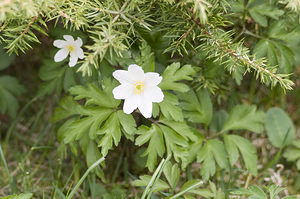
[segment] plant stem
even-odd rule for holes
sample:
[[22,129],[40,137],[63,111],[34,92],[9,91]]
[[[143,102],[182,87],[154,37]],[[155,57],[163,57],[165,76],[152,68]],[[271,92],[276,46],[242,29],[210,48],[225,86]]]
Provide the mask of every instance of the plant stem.
[[101,158],[92,165],[91,165],[80,179],[79,181],[71,192],[68,196],[67,199],[71,199],[74,195],[79,187],[83,182],[90,172],[97,166],[106,159],[103,157]]
[[189,187],[173,196],[168,199],[173,199],[177,198],[182,195],[189,191],[190,190],[191,190],[203,184],[203,182],[201,181]]

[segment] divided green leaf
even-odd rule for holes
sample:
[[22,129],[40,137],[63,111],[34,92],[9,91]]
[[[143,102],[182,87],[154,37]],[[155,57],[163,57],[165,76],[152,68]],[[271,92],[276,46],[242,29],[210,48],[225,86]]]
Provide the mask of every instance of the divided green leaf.
[[248,106],[244,104],[240,105],[238,105],[233,108],[229,114],[229,115],[222,129],[223,133],[224,132],[231,130],[248,130],[253,132],[260,133],[263,131],[264,127],[265,117],[265,113],[262,111],[258,111],[256,110],[256,106],[252,105],[253,106]]
[[213,109],[211,100],[208,91],[205,89],[200,89],[196,91],[191,90],[185,93],[179,93],[178,96],[179,97],[181,101],[180,106],[182,107],[184,115],[189,121],[196,123],[203,123],[207,125],[209,125],[211,121]]
[[191,80],[194,78],[190,77],[196,72],[191,65],[185,65],[181,67],[180,68],[180,63],[173,63],[166,68],[162,76],[163,77],[162,81],[159,85],[159,87],[163,90],[170,90],[182,92],[187,92],[190,88],[186,85],[184,83],[180,83],[177,81],[187,80]]
[[225,146],[229,156],[229,160],[231,165],[235,164],[239,157],[239,151],[242,156],[245,164],[245,166],[255,177],[257,174],[257,156],[255,147],[246,139],[240,136],[234,135],[226,135],[225,133],[224,138]]
[[199,152],[197,156],[197,162],[202,163],[201,172],[200,170],[201,175],[203,178],[203,180],[208,180],[210,176],[214,175],[216,171],[216,162],[220,168],[224,169],[228,169],[229,167],[229,163],[227,158],[227,154],[223,142],[222,142],[218,140],[208,140],[207,142],[202,148]]

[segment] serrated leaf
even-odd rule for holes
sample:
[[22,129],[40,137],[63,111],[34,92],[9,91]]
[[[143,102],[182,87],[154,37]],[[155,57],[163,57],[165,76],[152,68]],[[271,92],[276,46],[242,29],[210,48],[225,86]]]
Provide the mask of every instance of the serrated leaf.
[[162,117],[159,121],[164,124],[171,128],[179,134],[187,141],[193,141],[198,140],[197,136],[195,136],[191,128],[184,122],[178,122],[170,120],[167,120],[163,118]]
[[115,86],[116,86],[116,82],[108,79],[104,79],[102,83],[102,90],[94,85],[92,84],[87,85],[87,87],[79,86],[77,86],[73,87],[69,90],[71,94],[75,96],[74,99],[77,100],[85,99],[86,100],[85,105],[97,105],[101,107],[115,108],[120,104],[120,100],[116,100],[113,96],[112,91]]
[[[145,175],[138,177],[140,178],[139,180],[135,180],[133,183],[134,186],[143,187],[147,186],[149,183],[152,177],[153,176],[146,175]],[[164,190],[169,188],[169,185],[165,182],[159,179],[158,179],[153,188],[153,192],[156,192]]]
[[175,163],[173,166],[171,162],[167,162],[163,170],[163,172],[169,184],[173,190],[175,189],[177,184],[179,180],[180,175],[180,171],[177,164]]
[[264,112],[260,111],[256,111],[256,107],[254,106],[249,106],[242,104],[243,105],[239,105],[235,106],[229,114],[229,116],[226,121],[222,129],[223,133],[224,132],[231,130],[248,130],[253,132],[260,133],[262,132],[264,128],[265,116]]
[[65,118],[69,117],[73,115],[83,114],[84,111],[83,107],[81,107],[71,96],[67,96],[63,98],[62,98],[59,104],[56,108],[52,117],[51,116],[51,121],[56,122]]
[[99,142],[97,147],[101,147],[101,152],[103,156],[106,156],[109,150],[112,148],[113,144],[113,142],[116,147],[120,141],[121,137],[120,123],[118,118],[118,114],[115,112],[116,113],[112,113],[103,126],[96,134],[103,135],[103,136]]
[[[157,163],[157,156],[162,157],[166,149],[168,155],[172,153],[177,163],[180,160],[185,160],[185,148],[189,146],[188,143],[188,136],[184,137],[179,133],[174,130],[170,127],[159,123],[160,124],[152,124],[151,129],[145,126],[141,126],[136,133],[140,135],[136,139],[135,145],[140,146],[148,142],[148,146],[147,149],[143,155],[147,155],[147,161],[146,165],[151,172]],[[160,123],[166,122],[165,120]]]
[[64,134],[64,141],[65,143],[69,143],[74,141],[80,139],[83,133],[87,132],[89,135],[90,139],[95,139],[97,134],[98,130],[103,122],[104,122],[113,111],[112,109],[91,108],[86,108],[85,111],[86,117],[80,118],[71,123],[69,127],[65,133]]
[[181,108],[177,105],[179,105],[178,98],[174,95],[170,93],[166,92],[164,92],[164,100],[160,103],[159,104],[160,109],[163,115],[168,119],[172,120],[172,119],[176,121],[183,121],[183,116]]
[[257,174],[257,156],[255,147],[247,140],[244,138],[240,136],[234,135],[224,135],[225,146],[228,153],[229,154],[229,158],[231,165],[235,164],[239,156],[238,150],[239,150],[243,158],[245,165],[245,166],[255,177]]
[[151,172],[154,169],[157,163],[157,156],[162,157],[165,151],[165,148],[164,141],[162,133],[160,129],[154,125],[153,124],[150,128],[143,126],[139,128],[137,132],[140,136],[137,137],[135,144],[139,146],[140,146],[145,143],[149,140],[148,146],[146,150],[142,155],[142,156],[146,156],[147,154],[147,160],[146,165],[149,169]]
[[251,199],[267,199],[267,196],[262,189],[257,186],[251,186],[247,189],[252,192],[251,193],[252,195],[248,198]]
[[290,144],[294,140],[295,136],[295,128],[291,120],[287,114],[281,109],[277,108],[272,108],[268,110],[266,120],[266,129],[268,137],[272,145],[276,147],[281,148]]
[[180,68],[180,63],[173,63],[167,67],[162,76],[163,77],[162,81],[159,85],[159,87],[163,90],[172,90],[181,92],[185,92],[189,90],[189,87],[186,85],[182,83],[177,82],[183,80],[192,80],[191,74],[192,75],[196,72],[192,67],[191,65],[185,65],[181,67]]
[[182,101],[180,105],[182,108],[184,112],[184,116],[190,121],[196,123],[203,123],[207,125],[211,122],[212,116],[212,104],[208,91],[205,89],[199,89],[199,90],[195,92],[196,91],[191,90],[185,93],[179,93],[178,95],[181,101]]
[[229,168],[229,164],[227,158],[227,154],[224,145],[221,141],[217,140],[208,140],[207,142],[199,152],[197,156],[197,162],[202,162],[202,165],[200,173],[203,178],[203,180],[208,180],[210,176],[214,176],[216,169],[216,162],[220,167],[221,168],[225,169]]
[[120,110],[116,112],[118,113],[117,114],[121,125],[124,133],[127,138],[133,141],[133,135],[135,134],[136,130],[136,123],[132,115],[130,114],[126,114],[122,111]]

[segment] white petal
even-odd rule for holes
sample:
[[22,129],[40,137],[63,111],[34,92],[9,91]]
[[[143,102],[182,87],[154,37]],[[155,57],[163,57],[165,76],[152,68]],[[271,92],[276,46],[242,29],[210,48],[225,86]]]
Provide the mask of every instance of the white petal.
[[74,42],[74,38],[70,35],[63,35],[63,38],[68,42]]
[[78,47],[81,47],[83,43],[82,39],[79,37],[77,37],[77,40],[75,42]]
[[154,87],[145,87],[144,95],[144,99],[145,97],[146,101],[149,101],[159,103],[163,101],[164,97],[164,95],[161,89],[157,86],[152,86]]
[[136,95],[131,95],[130,97],[125,99],[123,107],[123,111],[127,114],[129,114],[133,112],[138,106],[140,102],[140,96]]
[[63,47],[67,46],[67,42],[63,40],[55,40],[53,43],[54,46],[58,48],[65,48]]
[[145,74],[145,85],[148,86],[156,86],[162,81],[162,77],[157,73],[153,72],[148,72],[146,73]]
[[75,52],[76,56],[81,59],[85,58],[84,57],[84,53],[82,49],[83,48],[76,48],[74,52]]
[[122,84],[113,89],[113,92],[112,90],[115,99],[124,99],[128,98],[132,95],[134,95],[133,89],[131,85],[129,84]]
[[135,64],[131,64],[130,66],[129,64],[128,71],[129,76],[136,81],[144,81],[145,77],[143,69],[139,66]]
[[129,71],[121,70],[117,70],[113,72],[113,77],[118,80],[121,84],[134,84],[135,81],[132,79],[128,72]]
[[64,49],[60,49],[55,55],[54,60],[55,62],[59,62],[63,60],[68,56],[69,52],[68,50],[63,48]]
[[152,102],[147,100],[143,100],[138,107],[138,108],[142,115],[146,118],[150,118],[152,115]]
[[72,67],[76,65],[78,60],[78,57],[75,55],[72,56],[71,54],[69,62],[69,66]]

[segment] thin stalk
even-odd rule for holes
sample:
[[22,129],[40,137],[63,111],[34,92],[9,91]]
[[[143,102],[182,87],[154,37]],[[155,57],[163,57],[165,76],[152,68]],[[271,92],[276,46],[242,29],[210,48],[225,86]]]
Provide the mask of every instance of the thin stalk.
[[155,171],[153,175],[145,189],[142,195],[141,199],[145,199],[146,196],[149,191],[150,193],[150,187],[153,186],[155,180],[157,175],[158,175],[159,171],[162,170],[162,167],[165,161],[165,159],[162,159],[159,165]]
[[116,168],[113,174],[112,178],[112,182],[114,183],[116,179],[120,169],[120,167],[123,161],[123,156],[124,158],[125,151],[127,144],[127,140],[126,140],[122,149],[121,155],[119,157]]
[[90,172],[97,166],[106,159],[103,157],[101,158],[92,165],[91,165],[80,179],[79,181],[71,192],[67,197],[67,199],[71,199],[74,195],[79,187],[83,182]]
[[184,190],[169,198],[170,199],[174,199],[179,197],[180,196],[181,196],[187,192],[203,184],[203,182],[201,181],[191,186]]
[[159,179],[166,164],[169,160],[170,160],[171,156],[170,154],[163,163],[162,166],[159,171],[158,175],[156,177],[152,187],[151,188],[151,189],[148,195],[147,199],[150,199],[153,192],[154,187],[157,182]]
[[10,183],[12,178],[11,177],[10,172],[8,168],[6,160],[2,149],[1,144],[0,145],[0,153],[1,159],[3,163],[4,167],[9,178],[9,183]]

